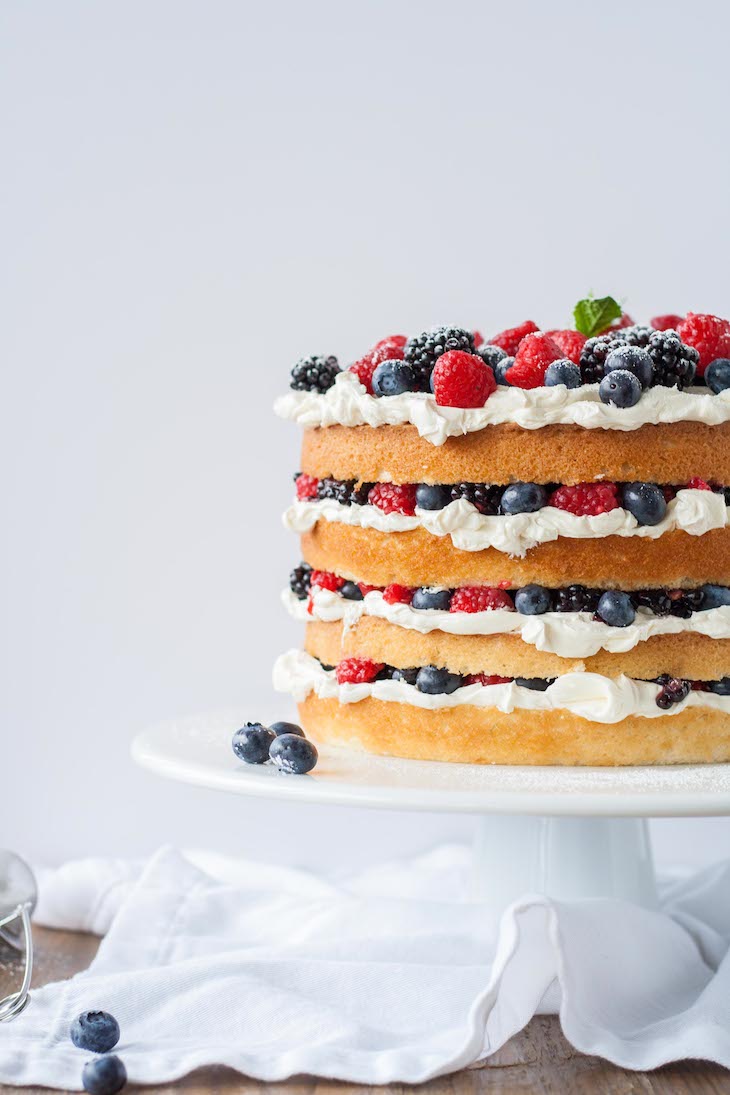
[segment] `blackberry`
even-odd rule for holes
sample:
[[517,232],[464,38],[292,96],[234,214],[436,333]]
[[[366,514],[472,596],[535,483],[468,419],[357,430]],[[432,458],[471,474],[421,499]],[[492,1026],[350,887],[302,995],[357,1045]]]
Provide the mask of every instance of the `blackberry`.
[[404,668],[406,669],[391,668],[391,679],[404,682],[411,685],[415,685],[419,670],[418,668]]
[[306,391],[325,392],[334,385],[337,374],[341,371],[336,356],[324,356],[311,355],[299,360],[292,369],[290,387],[295,390]]
[[641,590],[633,594],[632,597],[637,607],[645,607],[658,616],[665,616],[671,614],[672,602],[670,597],[666,590],[658,589],[648,589],[646,590]]
[[581,376],[584,383],[599,383],[604,374],[604,363],[609,352],[621,344],[613,335],[601,335],[588,339],[581,350],[580,361]]
[[368,495],[370,491],[375,484],[369,482],[367,483],[354,483],[350,491],[350,504],[362,506],[368,504]]
[[344,506],[349,506],[351,503],[351,493],[354,485],[354,481],[344,481],[328,478],[319,481],[317,491],[317,498],[320,500],[333,500]]
[[621,341],[640,348],[646,348],[651,337],[655,333],[654,328],[642,325],[636,325],[618,330],[611,336]]
[[457,327],[443,326],[422,333],[408,340],[404,350],[404,357],[407,363],[411,365],[415,376],[416,390],[430,392],[430,376],[437,358],[448,351],[459,350],[474,353],[474,338],[471,332]]
[[679,389],[691,384],[694,378],[699,357],[698,351],[682,342],[676,331],[670,329],[666,331],[657,331],[652,334],[646,348],[654,364],[654,384],[668,387],[675,386]]
[[684,619],[689,619],[693,613],[701,609],[704,597],[703,593],[701,589],[693,590],[671,590],[668,595],[671,603],[671,607],[670,611],[673,616]]
[[675,704],[682,702],[689,694],[692,686],[688,680],[677,678],[673,678],[665,674],[656,679],[656,683],[661,686],[660,691],[656,698],[656,703],[662,710],[666,710]]
[[291,590],[299,600],[303,600],[308,597],[310,589],[312,568],[307,564],[303,562],[299,566],[293,569],[290,575],[289,583]]
[[451,486],[451,500],[457,500],[463,498],[473,504],[479,513],[486,515],[497,515],[499,511],[499,505],[503,487],[479,483],[459,483]]
[[561,588],[556,591],[556,612],[575,612],[584,611],[595,613],[601,596],[601,591],[588,588],[578,584],[567,587]]

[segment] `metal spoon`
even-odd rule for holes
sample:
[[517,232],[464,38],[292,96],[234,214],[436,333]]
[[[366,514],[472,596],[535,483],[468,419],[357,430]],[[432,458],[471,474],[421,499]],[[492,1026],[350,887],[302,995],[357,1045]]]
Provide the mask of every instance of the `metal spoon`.
[[0,1000],[0,1022],[14,1018],[27,1006],[33,966],[33,948],[31,928],[31,917],[37,901],[37,889],[34,876],[28,865],[17,855],[9,851],[0,849],[0,937],[13,948],[25,954],[25,967],[20,990]]

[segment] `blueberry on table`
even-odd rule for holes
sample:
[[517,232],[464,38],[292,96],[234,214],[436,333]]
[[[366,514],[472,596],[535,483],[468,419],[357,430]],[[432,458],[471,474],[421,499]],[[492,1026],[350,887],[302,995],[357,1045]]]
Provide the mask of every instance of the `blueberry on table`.
[[284,721],[278,721],[271,724],[269,728],[277,737],[286,734],[292,734],[302,737],[306,737],[303,729],[297,724]]
[[462,684],[462,679],[460,675],[451,673],[446,670],[432,666],[426,666],[419,669],[416,679],[416,686],[418,690],[425,694],[435,695],[440,694],[450,694],[457,690]]
[[622,495],[623,505],[636,519],[640,525],[652,526],[658,524],[666,516],[667,504],[663,491],[656,484],[638,482],[624,484]]
[[248,764],[264,764],[269,758],[269,750],[272,743],[275,739],[275,734],[268,728],[259,723],[248,723],[243,727],[235,732],[232,739],[232,747],[235,754],[238,758]]
[[71,1040],[76,1047],[90,1052],[102,1054],[108,1053],[119,1041],[120,1029],[117,1021],[111,1014],[98,1010],[84,1012],[75,1020],[71,1027],[70,1034]]
[[627,593],[619,591],[610,590],[603,593],[598,603],[597,613],[606,624],[617,627],[627,627],[635,620],[635,610],[631,599]]
[[306,774],[314,768],[318,759],[318,753],[316,747],[305,738],[293,733],[276,736],[270,747],[270,758],[280,771],[292,774]]
[[126,1068],[120,1058],[115,1055],[106,1055],[90,1060],[84,1067],[82,1073],[82,1083],[85,1091],[92,1095],[114,1095],[123,1088],[127,1080]]

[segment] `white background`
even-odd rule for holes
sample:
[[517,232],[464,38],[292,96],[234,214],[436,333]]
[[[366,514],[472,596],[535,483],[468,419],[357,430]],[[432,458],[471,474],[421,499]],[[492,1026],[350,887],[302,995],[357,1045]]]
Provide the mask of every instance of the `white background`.
[[[529,317],[552,327],[567,323],[573,302],[589,290],[620,296],[637,319],[676,309],[728,313],[728,5],[718,3],[403,3],[292,2],[5,0],[0,8],[0,102],[2,106],[1,430],[3,487],[2,728],[0,841],[46,863],[85,853],[142,854],[166,841],[331,866],[426,846],[442,834],[467,834],[470,821],[248,803],[160,781],[132,767],[128,744],[143,725],[171,715],[240,703],[255,717],[272,703],[267,684],[272,660],[297,637],[277,598],[298,553],[279,523],[297,462],[297,431],[271,417],[270,406],[297,355],[333,351],[347,363],[383,335],[450,321],[491,331]],[[728,821],[658,824],[659,857],[711,859],[728,851]]]

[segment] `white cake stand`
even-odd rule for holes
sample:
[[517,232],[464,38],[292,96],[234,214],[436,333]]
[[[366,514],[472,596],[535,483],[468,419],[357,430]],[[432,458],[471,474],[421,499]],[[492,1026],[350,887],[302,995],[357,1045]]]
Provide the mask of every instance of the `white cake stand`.
[[248,766],[235,759],[230,746],[231,734],[251,716],[231,709],[150,727],[133,741],[132,753],[135,762],[159,775],[214,790],[294,802],[477,815],[472,895],[500,909],[524,893],[544,893],[559,899],[614,897],[653,907],[657,897],[647,817],[730,816],[730,764],[657,768],[571,768],[482,766],[426,762],[379,757],[343,749],[322,749],[316,769],[308,776],[283,775],[271,766]]

